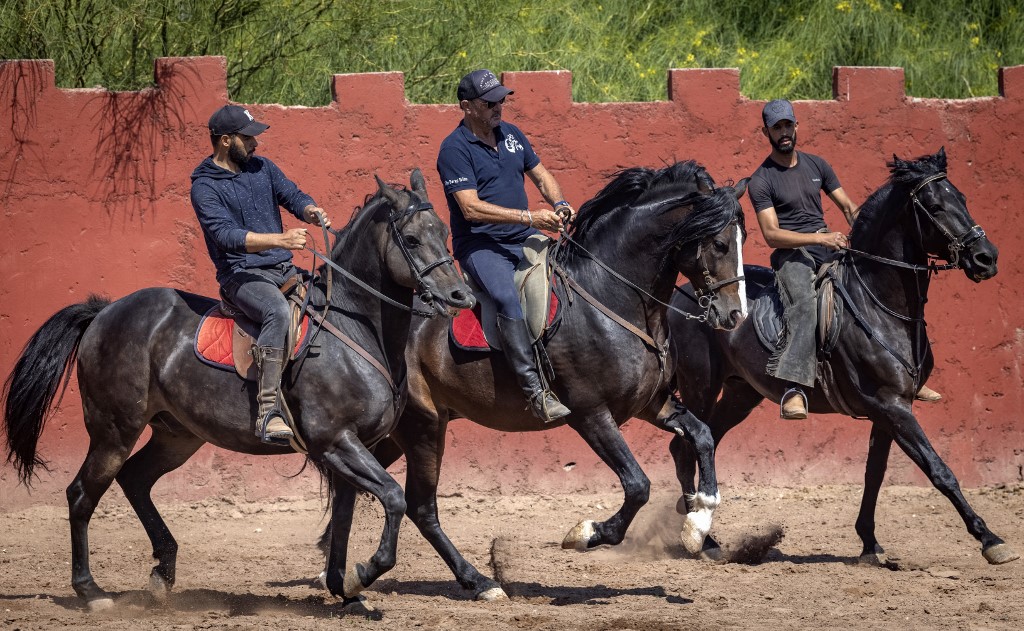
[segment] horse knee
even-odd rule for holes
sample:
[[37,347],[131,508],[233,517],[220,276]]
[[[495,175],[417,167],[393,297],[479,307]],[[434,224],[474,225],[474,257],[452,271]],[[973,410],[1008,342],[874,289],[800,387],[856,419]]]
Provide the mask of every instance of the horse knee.
[[397,487],[386,491],[381,495],[380,499],[387,513],[392,516],[399,518],[407,513],[407,504],[405,499],[404,492],[400,487]]
[[650,480],[646,475],[640,472],[639,476],[623,481],[623,490],[628,502],[637,505],[644,505],[649,501],[650,491]]

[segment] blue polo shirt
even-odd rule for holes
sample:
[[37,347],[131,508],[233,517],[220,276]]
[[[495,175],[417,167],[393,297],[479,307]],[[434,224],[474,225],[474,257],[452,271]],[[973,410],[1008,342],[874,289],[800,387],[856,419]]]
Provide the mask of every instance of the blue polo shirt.
[[527,226],[515,224],[494,224],[467,220],[454,197],[456,191],[475,189],[480,199],[506,208],[527,210],[528,202],[524,184],[524,174],[538,165],[540,161],[524,134],[514,125],[502,121],[495,130],[497,149],[493,149],[474,135],[463,121],[442,143],[437,160],[437,169],[443,185],[450,215],[454,256],[459,259],[482,242],[518,243],[537,230]]

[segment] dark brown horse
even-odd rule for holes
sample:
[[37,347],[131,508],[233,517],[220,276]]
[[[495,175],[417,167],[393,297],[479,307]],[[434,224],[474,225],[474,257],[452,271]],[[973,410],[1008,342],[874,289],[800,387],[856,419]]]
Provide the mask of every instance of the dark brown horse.
[[[940,257],[978,283],[996,275],[998,251],[968,212],[965,198],[947,178],[945,152],[907,161],[893,158],[890,179],[862,205],[850,237],[850,249],[844,252],[833,275],[844,312],[829,353],[819,356],[819,380],[808,394],[811,413],[840,413],[868,418],[872,424],[865,475],[865,488],[855,529],[863,542],[861,557],[865,562],[884,563],[884,552],[875,537],[875,508],[893,440],[918,465],[937,489],[951,501],[990,563],[999,564],[1018,559],[1017,553],[990,531],[964,498],[954,474],[938,456],[911,410],[919,385],[926,382],[932,368],[932,357],[924,326],[924,311],[930,275],[936,268],[928,263],[931,257]],[[685,404],[709,425],[716,447],[727,432],[745,419],[765,397],[777,403],[786,385],[765,373],[770,351],[759,342],[751,317],[733,331],[711,331],[671,312],[669,320],[680,393]],[[676,506],[683,511],[693,490],[695,455],[688,443],[674,438],[670,446],[684,494]],[[770,269],[748,267],[747,280],[754,293],[773,283]],[[672,302],[681,309],[698,312],[694,299],[681,293]],[[708,536],[703,553],[714,558],[721,554],[717,542]]]
[[[623,326],[563,282],[556,285],[563,312],[557,325],[545,336],[544,343],[554,369],[553,389],[573,414],[555,423],[545,423],[532,416],[512,373],[495,353],[460,350],[449,341],[447,324],[440,321],[414,322],[409,348],[410,400],[392,436],[374,452],[385,466],[405,453],[408,469],[406,488],[407,514],[450,567],[459,583],[483,600],[503,597],[501,587],[470,564],[443,532],[438,519],[436,494],[448,421],[462,417],[498,431],[542,431],[569,424],[619,477],[625,497],[621,509],[605,521],[583,521],[569,532],[562,546],[580,549],[621,542],[636,513],[649,499],[649,482],[625,442],[618,426],[634,416],[682,436],[700,456],[700,486],[695,495],[684,538],[695,551],[699,550],[719,501],[710,440],[706,426],[671,400],[671,366],[667,366],[666,304],[680,271],[707,291],[702,322],[728,329],[744,316],[741,268],[742,213],[738,201],[746,186],[716,188],[704,169],[691,161],[657,170],[638,168],[622,171],[595,198],[584,205],[554,259],[557,268],[605,308],[647,336],[646,341]],[[351,489],[341,489],[346,495],[335,497],[336,503],[352,503]]]
[[[96,298],[67,307],[53,316],[32,336],[5,385],[5,422],[9,460],[16,465],[22,482],[30,484],[36,467],[45,464],[35,450],[51,403],[75,357],[89,447],[84,463],[67,490],[72,542],[72,583],[77,594],[93,609],[112,605],[111,597],[96,584],[89,568],[88,527],[93,511],[112,481],[117,480],[151,538],[156,565],[151,572],[151,588],[160,595],[174,584],[177,544],[150,498],[151,488],[160,477],[184,464],[206,442],[237,452],[260,455],[288,454],[289,449],[262,444],[254,434],[255,388],[232,373],[202,364],[193,352],[193,340],[200,318],[216,303],[208,298],[166,288],[149,288],[112,302]],[[379,189],[341,233],[329,258],[349,275],[336,281],[331,302],[325,306],[325,286],[321,280],[313,289],[312,304],[378,364],[378,368],[337,337],[320,330],[314,348],[287,369],[282,388],[311,459],[331,476],[331,483],[371,493],[382,502],[387,518],[378,550],[359,572],[344,573],[351,513],[336,512],[334,531],[339,534],[329,556],[328,588],[336,595],[351,598],[394,565],[399,525],[406,507],[401,487],[378,463],[368,449],[384,438],[396,423],[405,400],[407,372],[405,358],[415,288],[436,314],[474,305],[472,296],[447,252],[447,228],[428,203],[422,174],[417,170],[412,175],[412,190],[396,190],[379,182]],[[148,425],[153,436],[134,456],[131,449]]]

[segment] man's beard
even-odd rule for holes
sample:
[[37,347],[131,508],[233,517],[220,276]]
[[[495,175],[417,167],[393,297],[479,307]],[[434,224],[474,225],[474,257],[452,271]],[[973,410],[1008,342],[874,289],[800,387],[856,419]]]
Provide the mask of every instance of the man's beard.
[[239,147],[237,144],[233,143],[229,147],[228,157],[231,161],[240,166],[244,165],[249,161],[251,154],[247,153],[244,148]]
[[779,141],[785,138],[789,138],[791,141],[789,145],[784,147],[780,146],[779,142],[773,139],[769,136],[770,143],[774,150],[778,151],[779,153],[786,154],[792,153],[795,149],[797,142],[797,136],[795,130],[791,136],[780,136]]

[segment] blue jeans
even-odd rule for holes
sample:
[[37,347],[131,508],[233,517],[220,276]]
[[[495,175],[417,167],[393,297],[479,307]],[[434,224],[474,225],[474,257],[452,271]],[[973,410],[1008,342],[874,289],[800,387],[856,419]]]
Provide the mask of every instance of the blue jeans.
[[520,301],[514,284],[514,273],[523,255],[523,244],[513,244],[489,242],[464,255],[459,261],[461,266],[472,278],[491,298],[495,302],[497,313],[507,318],[515,320],[524,318]]
[[247,317],[262,326],[257,341],[258,346],[284,349],[290,323],[290,308],[287,300],[280,290],[282,284],[299,272],[291,262],[284,262],[268,268],[253,268],[237,272],[227,277],[220,288],[223,296]]

